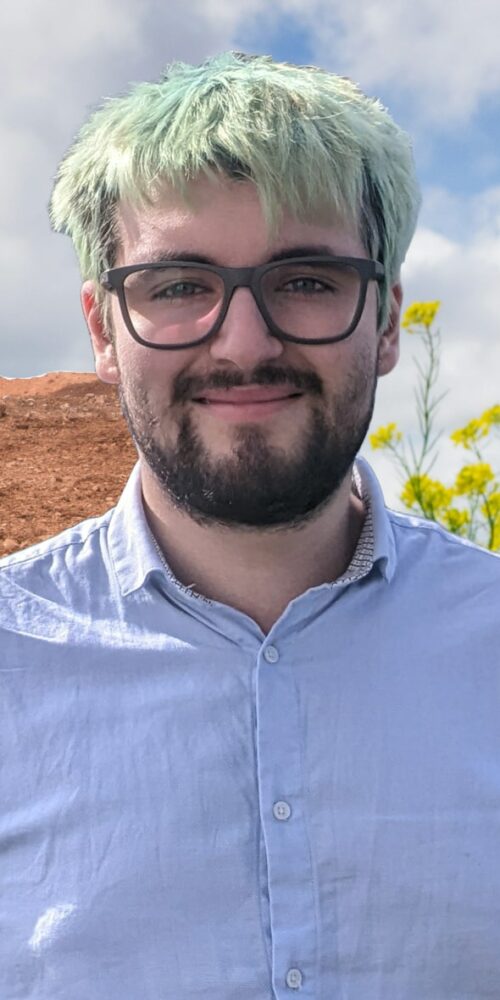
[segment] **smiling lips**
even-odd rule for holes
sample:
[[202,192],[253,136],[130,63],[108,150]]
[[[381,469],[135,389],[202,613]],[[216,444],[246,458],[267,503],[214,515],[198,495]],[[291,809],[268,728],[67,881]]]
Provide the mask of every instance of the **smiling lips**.
[[280,390],[275,388],[253,387],[242,387],[237,389],[227,390],[215,390],[206,392],[203,396],[196,398],[197,402],[211,403],[220,405],[224,404],[229,405],[237,405],[262,404],[277,401],[299,395],[299,393],[286,390]]
[[229,390],[214,390],[206,392],[203,396],[197,397],[193,401],[204,405],[206,413],[223,420],[233,423],[248,421],[253,422],[263,420],[278,411],[291,405],[303,394],[295,391],[291,393],[289,388],[257,387],[241,387]]

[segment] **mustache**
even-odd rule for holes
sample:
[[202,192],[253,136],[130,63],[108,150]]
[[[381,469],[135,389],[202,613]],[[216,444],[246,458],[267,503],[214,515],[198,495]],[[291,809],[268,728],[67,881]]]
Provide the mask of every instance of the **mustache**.
[[314,395],[321,395],[323,390],[321,379],[315,372],[300,371],[287,367],[278,368],[270,366],[262,366],[254,371],[249,377],[240,372],[223,370],[214,372],[209,376],[204,377],[195,375],[181,374],[175,381],[173,389],[173,403],[182,403],[196,396],[202,395],[204,390],[227,390],[248,385],[257,386],[278,386],[285,385],[302,392],[309,392]]

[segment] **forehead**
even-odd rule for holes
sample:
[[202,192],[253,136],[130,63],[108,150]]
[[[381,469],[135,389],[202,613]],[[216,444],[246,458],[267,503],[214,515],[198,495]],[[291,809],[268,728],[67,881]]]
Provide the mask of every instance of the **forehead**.
[[274,251],[301,246],[321,246],[333,254],[351,256],[367,256],[356,226],[332,214],[324,223],[301,221],[285,212],[278,232],[271,237],[266,222],[257,190],[253,182],[202,178],[192,182],[188,189],[188,201],[165,183],[151,205],[137,207],[129,202],[121,202],[117,209],[118,265],[144,262],[158,257],[162,250],[184,252],[188,250],[209,256],[222,265],[232,266],[260,264]]

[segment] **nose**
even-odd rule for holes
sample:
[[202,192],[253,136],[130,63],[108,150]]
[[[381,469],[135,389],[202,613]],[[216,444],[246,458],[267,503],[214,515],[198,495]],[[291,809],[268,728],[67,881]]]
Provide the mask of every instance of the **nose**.
[[221,326],[209,344],[210,353],[214,362],[231,363],[239,368],[249,370],[262,363],[276,359],[282,355],[284,348],[284,343],[271,335],[250,289],[241,287],[234,290],[227,313]]

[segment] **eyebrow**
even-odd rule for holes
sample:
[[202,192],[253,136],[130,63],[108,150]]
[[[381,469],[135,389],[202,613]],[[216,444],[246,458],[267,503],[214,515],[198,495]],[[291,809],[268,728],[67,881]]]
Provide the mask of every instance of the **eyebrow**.
[[[335,252],[331,247],[323,244],[319,245],[295,246],[276,251],[263,263],[270,263],[292,258],[307,256],[336,256]],[[148,259],[148,263],[159,263],[171,261],[189,261],[217,266],[221,266],[213,257],[190,250],[179,251],[171,249],[158,251]]]

